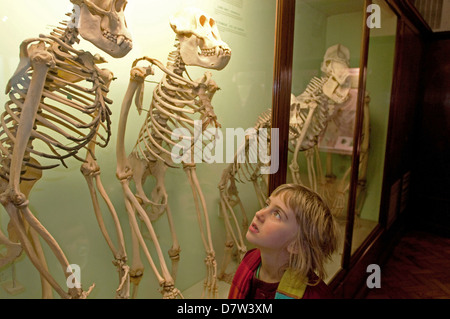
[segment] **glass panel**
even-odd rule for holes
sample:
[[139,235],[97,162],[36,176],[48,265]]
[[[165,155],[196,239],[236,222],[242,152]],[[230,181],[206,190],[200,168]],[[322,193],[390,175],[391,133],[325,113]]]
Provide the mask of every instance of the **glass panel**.
[[[317,191],[326,200],[339,223],[341,234],[338,251],[334,254],[331,262],[327,266],[328,280],[329,282],[341,267],[347,208],[347,202],[351,164],[353,132],[358,86],[358,80],[362,33],[362,24],[364,11],[364,1],[296,0],[296,9],[292,93],[290,126],[291,136],[290,147],[292,152],[289,159],[290,163],[287,180],[302,183]],[[308,121],[308,114],[311,114],[311,121]],[[295,162],[298,166],[298,174],[296,171]]]
[[370,29],[366,86],[366,98],[361,146],[360,165],[355,219],[352,243],[352,253],[358,248],[378,223],[380,208],[386,141],[387,135],[394,61],[397,21],[397,17],[384,1],[373,1],[374,4],[379,5],[380,11],[381,28],[374,28]]
[[[223,70],[210,70],[213,79],[220,88],[211,101],[224,138],[222,151],[215,149],[215,163],[197,163],[197,173],[200,187],[204,196],[211,231],[210,238],[205,234],[204,240],[211,240],[220,273],[225,254],[226,233],[224,216],[220,209],[219,183],[238,146],[236,134],[254,126],[259,115],[270,108],[272,101],[273,65],[276,1],[245,0],[183,0],[153,1],[129,1],[125,11],[126,22],[133,39],[133,48],[124,58],[113,58],[83,39],[73,48],[103,55],[108,62],[98,66],[111,70],[116,78],[110,85],[108,96],[111,101],[111,142],[104,148],[97,147],[95,153],[104,187],[117,213],[124,236],[129,265],[132,266],[133,253],[130,226],[121,185],[116,176],[116,144],[122,104],[129,82],[131,66],[135,60],[145,56],[159,60],[165,66],[176,47],[174,32],[169,24],[169,18],[183,8],[193,6],[203,10],[215,19],[221,38],[232,50],[231,60]],[[72,157],[65,160],[68,168],[61,166],[45,171],[30,193],[30,209],[60,245],[70,263],[80,266],[80,279],[84,290],[96,283],[90,298],[113,298],[119,284],[117,270],[111,263],[113,256],[99,228],[86,182],[80,172],[81,163]],[[181,250],[181,256],[176,277],[176,288],[180,289],[186,298],[200,298],[206,273],[205,260],[206,254],[197,219],[196,203],[185,171],[181,168],[167,168],[164,179],[168,201]],[[4,40],[0,46],[0,86],[4,89],[19,64],[19,45],[23,40],[51,32],[73,7],[69,1],[42,0],[38,1],[20,0],[8,3],[3,0],[0,5],[0,36]],[[133,103],[128,115],[125,142],[126,156],[133,150],[150,107],[154,90],[165,74],[155,63],[154,74],[147,77],[145,83],[142,114],[138,113]],[[25,288],[15,296],[0,288],[0,298],[40,298],[40,277],[28,258],[23,254],[15,262],[15,280]],[[145,255],[141,250],[144,275],[140,283],[137,298],[161,298],[158,281]],[[171,270],[171,261],[167,253],[173,242],[167,219],[165,215],[152,221],[167,267]],[[244,203],[248,218],[252,218],[259,205],[252,183],[246,180],[238,184],[240,200]],[[41,240],[47,260],[49,271],[66,292],[66,282],[59,263],[47,245]],[[160,266],[150,232],[142,217],[137,220],[147,246],[158,270]],[[106,206],[98,194],[105,225],[113,243],[117,243],[114,223]],[[196,80],[202,77],[206,69],[187,65],[187,73],[181,75],[186,79]],[[12,280],[13,264],[0,265],[0,283]],[[0,212],[0,230],[7,236],[8,216],[3,208]],[[149,177],[144,185],[144,192],[149,198],[156,187],[154,179]],[[224,281],[219,281],[219,297],[227,297],[229,285]],[[233,262],[229,263],[227,273],[232,274],[238,260],[235,245]],[[42,165],[55,164],[47,158],[38,158]],[[0,102],[3,106],[9,99],[7,95],[0,95]],[[0,243],[0,258],[6,254],[6,247]],[[152,207],[164,207],[164,198]],[[81,149],[79,156],[84,159],[86,151]],[[213,143],[204,135],[204,144]],[[130,187],[135,191],[135,183],[131,182]],[[182,92],[176,98],[186,97]],[[202,225],[206,232],[206,220]],[[115,41],[120,39],[108,36]],[[151,205],[146,208],[151,212]]]

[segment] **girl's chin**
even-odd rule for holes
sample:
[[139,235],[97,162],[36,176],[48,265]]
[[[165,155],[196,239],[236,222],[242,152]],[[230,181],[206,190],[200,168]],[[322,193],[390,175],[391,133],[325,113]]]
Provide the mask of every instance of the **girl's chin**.
[[254,233],[250,232],[252,231],[247,231],[246,236],[247,241],[252,244],[254,244]]

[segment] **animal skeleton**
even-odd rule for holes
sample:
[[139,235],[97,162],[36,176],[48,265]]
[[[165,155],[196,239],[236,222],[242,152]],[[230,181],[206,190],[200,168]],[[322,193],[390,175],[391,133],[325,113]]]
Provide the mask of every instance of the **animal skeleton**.
[[[130,37],[125,26],[124,10],[127,0],[70,0],[74,5],[74,11],[69,22],[60,23],[65,27],[55,28],[51,34],[25,40],[20,47],[20,62],[6,89],[9,99],[1,116],[0,146],[1,158],[0,176],[1,202],[10,218],[8,228],[9,238],[0,232],[0,242],[9,249],[1,264],[14,260],[23,249],[39,272],[43,286],[43,298],[51,298],[51,287],[63,298],[86,298],[93,288],[93,284],[86,293],[77,282],[66,293],[49,272],[38,236],[43,238],[59,261],[67,279],[72,273],[69,263],[58,243],[34,215],[30,212],[28,197],[34,183],[41,178],[43,170],[54,168],[60,164],[42,165],[33,157],[58,161],[66,167],[65,160],[72,157],[83,162],[81,170],[87,181],[100,227],[113,252],[120,279],[117,297],[127,297],[127,287],[128,269],[121,230],[116,213],[101,183],[99,167],[95,158],[95,146],[106,147],[111,135],[109,105],[113,102],[106,97],[113,73],[106,69],[101,69],[95,65],[106,61],[100,56],[74,49],[73,45],[79,41],[78,34],[115,58],[124,57],[132,48]],[[114,220],[119,241],[119,249],[114,247],[104,226],[97,198],[95,185],[106,202]],[[81,150],[88,151],[85,160],[78,155]]]
[[[335,105],[339,105],[347,99],[350,88],[350,81],[348,68],[350,55],[348,49],[338,43],[326,51],[321,69],[324,73],[323,78],[314,77],[307,86],[304,92],[297,97],[291,94],[291,105],[289,127],[289,143],[294,146],[292,162],[289,166],[294,183],[301,183],[298,164],[298,156],[300,151],[309,151],[313,154],[313,149],[317,150],[317,144],[319,136],[324,130],[331,115],[335,110]],[[229,281],[231,277],[225,273],[231,257],[234,244],[241,259],[247,250],[241,231],[247,232],[248,224],[246,213],[239,196],[236,181],[243,183],[252,182],[260,207],[264,206],[267,196],[267,186],[266,175],[261,175],[261,169],[265,164],[259,161],[253,162],[248,159],[257,151],[258,143],[250,143],[251,139],[258,140],[255,135],[246,135],[245,145],[241,147],[235,155],[235,160],[224,170],[218,186],[220,193],[220,210],[224,217],[227,236],[225,247],[225,255],[218,279]],[[269,109],[259,117],[253,132],[259,132],[259,128],[271,129],[271,110]],[[308,165],[310,184],[315,189],[315,173],[312,162],[308,159]],[[239,225],[235,212],[236,205],[242,217],[242,225]],[[265,138],[270,139],[268,134]]]
[[[227,44],[221,40],[214,20],[201,10],[194,8],[188,8],[181,11],[171,18],[170,24],[176,35],[175,50],[169,54],[167,67],[155,59],[145,57],[134,61],[129,86],[123,102],[119,125],[117,148],[117,176],[122,185],[133,236],[133,259],[131,270],[134,283],[138,285],[143,272],[143,265],[139,258],[139,244],[142,248],[159,282],[164,299],[182,297],[180,291],[174,287],[179,257],[180,248],[175,231],[164,181],[166,167],[180,167],[175,164],[172,150],[176,144],[172,138],[189,141],[182,154],[195,154],[196,141],[193,131],[195,121],[201,121],[201,132],[206,133],[206,128],[211,124],[216,130],[219,126],[211,101],[218,88],[209,71],[196,82],[183,77],[187,65],[199,66],[203,68],[221,70],[226,66],[231,56],[231,52]],[[205,261],[207,274],[204,284],[203,296],[207,292],[216,298],[217,292],[215,254],[211,238],[211,233],[205,201],[196,173],[196,167],[192,158],[183,157],[180,161],[189,181],[193,193],[202,240],[207,254]],[[142,109],[142,98],[145,77],[153,74],[152,65],[156,66],[164,72],[163,78],[154,90],[151,105],[132,153],[126,158],[124,144],[124,138],[128,113],[134,94],[139,113]],[[169,272],[157,238],[151,222],[160,216],[166,211],[172,236],[172,248],[168,251],[172,262],[172,273]],[[135,211],[145,224],[155,245],[161,269],[161,274],[152,259],[144,241],[136,220]],[[156,184],[150,196],[146,196],[143,185],[148,176],[154,176]],[[136,196],[131,191],[129,185],[131,178],[136,185]],[[137,67],[138,61],[146,61],[152,64],[147,67]],[[178,129],[185,130],[183,134],[177,133]]]

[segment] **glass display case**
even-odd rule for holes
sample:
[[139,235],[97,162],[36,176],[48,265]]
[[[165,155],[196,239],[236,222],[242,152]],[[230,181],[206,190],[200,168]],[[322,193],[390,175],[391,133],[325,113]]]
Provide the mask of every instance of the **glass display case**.
[[[309,145],[304,141],[296,154],[296,144],[302,137],[297,131],[290,144],[287,181],[300,182],[317,191],[326,200],[338,222],[341,231],[340,246],[328,266],[328,283],[343,268],[348,268],[351,257],[378,225],[379,219],[386,141],[393,74],[397,20],[396,16],[384,1],[307,1],[297,0],[295,25],[291,113],[295,108],[304,115],[290,118],[290,131],[299,127],[306,132],[304,139],[313,141]],[[323,89],[314,95],[317,99],[322,93],[327,96],[320,105],[305,99],[319,81],[323,81]],[[322,123],[309,124],[306,119],[312,108],[315,116],[320,117],[319,112],[328,112],[329,117],[321,119]],[[368,28],[369,19],[377,19],[383,26]],[[335,88],[337,96],[326,86],[330,84],[329,77],[337,79],[331,87]]]
[[[327,203],[339,224],[340,232],[339,247],[328,266],[328,282],[341,269],[348,210],[348,201],[351,178],[354,131],[359,98],[358,91],[365,89],[359,87],[359,79],[361,60],[361,55],[364,50],[363,36],[365,11],[365,1],[307,1],[297,0],[295,26],[291,110],[300,115],[291,118],[291,129],[295,132],[292,137],[287,181],[305,184],[319,193]],[[309,123],[307,119],[309,115],[312,119]]]
[[[270,189],[280,181],[300,182],[314,189],[327,200],[341,228],[339,248],[327,266],[329,284],[341,269],[348,266],[348,260],[378,224],[397,20],[383,0],[372,2],[381,8],[382,29],[366,28],[367,8],[372,1],[295,0],[180,0],[166,1],[130,1],[125,8],[126,27],[132,38],[132,50],[122,57],[112,57],[84,39],[73,45],[78,55],[81,50],[100,54],[107,61],[97,65],[112,71],[114,78],[106,91],[110,104],[110,140],[104,148],[95,148],[95,158],[109,203],[99,194],[93,195],[80,171],[82,160],[72,157],[64,159],[64,164],[44,171],[28,196],[30,210],[58,243],[75,272],[85,291],[95,284],[88,298],[115,298],[118,287],[122,284],[111,247],[118,244],[118,224],[123,234],[126,262],[131,268],[130,298],[161,298],[161,277],[166,267],[177,288],[186,299],[205,297],[204,285],[208,270],[215,269],[217,297],[226,299],[230,280],[243,253],[250,248],[245,239],[249,221],[261,206]],[[11,4],[1,4],[0,33],[4,41],[0,48],[0,87],[5,88],[20,63],[19,48],[23,40],[57,33],[66,28],[67,24],[58,25],[74,7],[70,1],[40,0],[39,5],[32,1],[19,0]],[[142,138],[159,109],[166,104],[173,119],[151,124],[165,133],[167,155],[184,139],[179,136],[201,132],[194,162],[196,178],[192,178],[193,166],[169,165],[162,171],[152,168],[159,153],[142,159],[146,170],[140,175],[128,175],[130,190],[137,195],[130,200],[120,177],[118,147],[123,145],[129,162],[133,152],[156,141]],[[209,36],[231,48],[231,59],[222,69],[187,65],[182,79],[167,70],[174,65],[174,54],[182,44],[176,32],[185,35],[172,19],[182,8],[201,8],[207,15],[196,16],[200,29],[207,28]],[[42,298],[40,273],[23,251],[18,258],[4,263],[9,248],[0,241],[0,285],[13,283],[17,289],[0,289],[0,298]],[[252,149],[251,132],[273,132],[275,127],[281,135],[264,136],[287,144],[289,149],[271,149],[272,163],[276,152],[279,158],[276,169],[261,174],[261,166],[236,162],[240,151]],[[184,125],[182,121],[198,111],[180,113],[178,101],[189,94],[181,90],[161,98],[158,94],[176,83],[186,83],[183,90],[194,84],[200,106],[200,127]],[[41,239],[46,266],[61,288],[69,284],[58,259],[45,240]],[[128,112],[123,110],[133,71],[147,70],[146,76],[140,84],[142,94],[132,101]],[[11,236],[10,215],[2,208],[0,215],[0,235]],[[305,123],[311,109],[327,116],[324,123]],[[78,155],[83,160],[90,152],[84,148]],[[216,264],[210,269],[204,262],[212,258]],[[257,159],[267,164],[268,151]],[[173,242],[180,244],[181,253],[178,258]],[[96,210],[103,216],[104,225],[100,227]],[[1,105],[8,104],[8,94],[0,98]],[[129,207],[139,202],[146,215],[140,215],[140,207]],[[305,92],[313,96],[314,104],[303,96]],[[49,159],[43,158],[41,165],[53,165]],[[206,55],[214,56],[222,54],[214,49]],[[296,11],[283,10],[286,3]],[[174,135],[175,128],[188,129]],[[66,94],[65,101],[75,99],[70,94]],[[174,82],[164,82],[168,74]],[[115,221],[110,206],[118,214]],[[214,91],[201,95],[201,89]],[[183,105],[194,110],[190,102]]]
[[[366,94],[367,98],[364,118],[370,124],[366,127],[364,123],[362,134],[368,134],[367,145],[361,145],[362,150],[367,148],[367,160],[362,159],[361,164],[366,166],[364,172],[360,171],[358,182],[361,187],[362,196],[357,198],[352,245],[352,255],[378,223],[379,219],[385,156],[391,100],[391,90],[393,78],[397,22],[397,17],[384,1],[373,1],[380,9],[380,18],[383,24],[381,28],[370,29],[368,48],[368,53],[366,87]],[[363,136],[362,141],[366,140]]]

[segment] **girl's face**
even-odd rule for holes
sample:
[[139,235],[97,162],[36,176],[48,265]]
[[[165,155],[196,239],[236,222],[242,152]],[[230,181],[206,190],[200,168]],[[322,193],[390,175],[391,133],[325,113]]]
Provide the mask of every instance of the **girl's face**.
[[290,243],[292,243],[297,236],[298,229],[299,229],[295,214],[292,210],[287,207],[279,194],[278,196],[270,196],[265,207],[256,213],[247,232],[246,237],[249,242],[261,249],[280,250],[287,248]]

